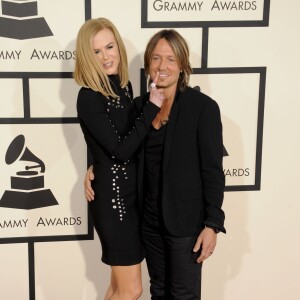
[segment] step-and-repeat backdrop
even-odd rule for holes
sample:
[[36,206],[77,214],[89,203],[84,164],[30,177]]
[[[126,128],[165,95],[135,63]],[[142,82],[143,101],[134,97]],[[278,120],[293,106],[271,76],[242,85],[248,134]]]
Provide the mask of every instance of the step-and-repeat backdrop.
[[[232,1],[134,0],[130,1],[54,0],[2,0],[0,14],[0,249],[2,267],[0,271],[0,298],[5,300],[16,299],[58,299],[69,300],[102,299],[109,280],[109,268],[100,263],[101,249],[90,220],[83,191],[83,180],[87,164],[87,150],[76,116],[76,99],[79,88],[72,78],[76,56],[75,43],[77,32],[85,20],[102,16],[111,19],[120,31],[128,51],[130,74],[136,96],[146,91],[146,79],[143,72],[143,50],[152,34],[163,28],[175,28],[186,38],[190,47],[193,72],[190,82],[191,86],[207,94],[217,101],[221,109],[224,134],[224,172],[226,179],[225,209],[228,234],[220,237],[219,251],[204,270],[203,295],[207,300],[276,299],[276,292],[265,293],[270,297],[255,296],[255,291],[250,289],[247,296],[242,292],[249,283],[242,270],[242,256],[250,252],[249,246],[257,231],[252,213],[256,211],[262,213],[263,190],[272,187],[272,180],[263,182],[262,175],[265,171],[269,178],[276,175],[276,161],[273,170],[264,169],[263,157],[268,155],[262,151],[265,140],[269,140],[265,126],[265,120],[279,101],[288,100],[268,97],[267,90],[271,85],[276,86],[277,59],[272,47],[279,44],[275,29],[290,19],[283,11],[293,5],[300,9],[300,5],[292,0],[287,1],[284,7],[272,0]],[[149,299],[147,270],[143,264],[144,292],[142,299]],[[256,284],[263,283],[257,279],[258,268],[247,264],[246,268]],[[298,45],[297,37],[288,31],[279,33]],[[292,73],[283,76],[297,76]]]

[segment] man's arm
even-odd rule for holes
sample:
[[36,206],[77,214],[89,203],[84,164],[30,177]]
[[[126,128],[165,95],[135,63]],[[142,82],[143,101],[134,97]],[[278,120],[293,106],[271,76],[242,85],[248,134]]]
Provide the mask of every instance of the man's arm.
[[202,262],[213,254],[217,241],[217,234],[220,230],[225,233],[224,222],[225,216],[222,209],[225,181],[222,164],[223,156],[222,126],[219,107],[215,101],[211,100],[208,102],[203,110],[199,120],[198,129],[198,140],[200,160],[200,165],[203,182],[203,186],[205,201],[205,208],[206,218],[204,222],[205,227],[200,233],[195,244],[193,251],[196,252],[202,250],[197,260],[198,263]]
[[198,237],[193,249],[194,252],[198,252],[201,248],[201,252],[200,255],[197,260],[198,263],[200,263],[211,256],[213,253],[217,243],[217,234],[212,228],[206,227],[201,231],[201,232]]

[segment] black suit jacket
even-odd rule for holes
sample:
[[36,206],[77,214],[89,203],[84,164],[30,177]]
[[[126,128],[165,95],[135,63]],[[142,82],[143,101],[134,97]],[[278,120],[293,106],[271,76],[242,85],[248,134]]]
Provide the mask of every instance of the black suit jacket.
[[[225,181],[222,164],[223,154],[222,127],[219,108],[216,102],[204,94],[189,87],[183,92],[178,92],[172,107],[166,133],[163,157],[162,214],[164,223],[167,230],[173,236],[197,236],[206,224],[216,226],[225,233],[224,222],[225,217],[222,208]],[[143,151],[141,151],[139,167],[139,192],[140,206],[142,207],[143,196],[142,185],[144,158]],[[148,100],[149,93],[142,98],[136,100],[142,104]]]

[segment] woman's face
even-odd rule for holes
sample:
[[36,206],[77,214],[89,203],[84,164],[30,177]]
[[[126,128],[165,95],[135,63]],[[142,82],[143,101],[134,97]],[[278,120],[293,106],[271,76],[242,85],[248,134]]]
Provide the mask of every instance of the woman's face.
[[102,65],[107,75],[114,75],[118,73],[118,69],[120,62],[120,55],[117,42],[113,33],[110,29],[103,29],[96,34],[93,39],[93,49],[96,56],[99,61]]
[[175,53],[174,52],[166,40],[163,38],[158,41],[158,42],[152,54],[149,69],[150,77],[153,81],[157,72],[159,72],[159,77],[157,85],[159,88],[163,88],[167,90],[176,91],[178,81],[180,74],[180,69],[176,59]]

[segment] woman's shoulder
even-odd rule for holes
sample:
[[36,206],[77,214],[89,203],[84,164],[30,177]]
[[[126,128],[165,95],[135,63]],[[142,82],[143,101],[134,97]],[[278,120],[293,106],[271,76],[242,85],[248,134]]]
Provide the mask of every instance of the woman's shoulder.
[[105,99],[107,98],[98,91],[92,90],[91,88],[81,87],[78,93],[78,99],[87,99],[85,98],[94,99]]
[[84,108],[91,108],[95,107],[95,104],[98,107],[103,105],[104,107],[104,100],[107,98],[101,94],[101,93],[85,87],[81,87],[78,93],[77,102],[77,108],[80,110],[84,110]]
[[95,96],[96,98],[97,94],[101,95],[100,93],[93,90],[89,88],[85,87],[81,87],[78,93],[78,97],[89,96]]

